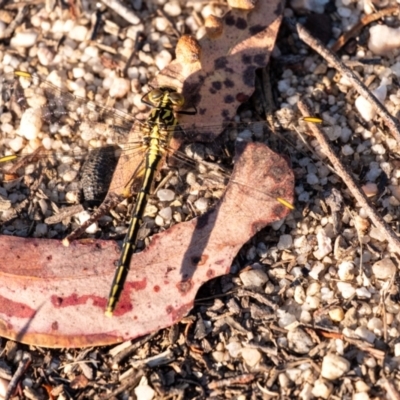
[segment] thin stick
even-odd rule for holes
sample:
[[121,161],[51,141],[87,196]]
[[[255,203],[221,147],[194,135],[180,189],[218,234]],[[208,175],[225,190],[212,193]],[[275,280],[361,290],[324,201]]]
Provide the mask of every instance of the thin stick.
[[139,17],[131,10],[128,8],[118,0],[102,0],[103,3],[114,11],[128,22],[133,25],[137,25],[140,21]]
[[328,49],[317,39],[311,36],[311,35],[301,24],[297,24],[296,27],[300,38],[315,51],[321,55],[326,61],[328,63],[336,69],[351,82],[356,91],[376,107],[378,113],[382,118],[390,130],[393,137],[400,143],[400,126],[398,120],[393,117],[380,102],[359,79],[356,74],[339,59],[332,51]]
[[363,16],[358,23],[354,25],[351,29],[340,36],[335,43],[331,47],[332,52],[338,52],[346,43],[348,41],[352,38],[356,37],[364,27],[386,16],[393,14],[399,13],[400,9],[398,5],[389,7],[379,11],[372,14]]
[[[400,254],[400,241],[391,228],[376,211],[372,205],[370,205],[368,199],[364,193],[360,190],[352,176],[347,171],[334,152],[329,143],[326,139],[321,129],[315,124],[309,123],[312,132],[320,144],[324,154],[327,156],[337,173],[346,184],[350,191],[362,208],[364,208],[375,227],[379,229],[384,237],[392,247],[392,248],[396,253]],[[305,116],[313,115],[312,111],[303,101],[299,101],[297,105],[302,114]]]

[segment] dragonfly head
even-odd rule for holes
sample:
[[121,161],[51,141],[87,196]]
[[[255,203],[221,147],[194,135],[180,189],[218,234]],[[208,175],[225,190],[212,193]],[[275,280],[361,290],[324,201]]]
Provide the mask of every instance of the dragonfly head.
[[151,90],[147,95],[147,99],[152,105],[157,106],[162,102],[169,103],[173,105],[171,106],[182,107],[185,102],[182,94],[177,92],[176,89],[169,87],[164,87],[156,88]]

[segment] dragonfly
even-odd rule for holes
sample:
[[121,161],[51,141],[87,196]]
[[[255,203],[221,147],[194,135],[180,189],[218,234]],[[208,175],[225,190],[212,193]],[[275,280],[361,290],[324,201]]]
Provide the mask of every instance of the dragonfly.
[[[51,82],[28,72],[17,71],[3,79],[1,86],[1,105],[0,120],[2,132],[0,138],[0,173],[3,177],[5,187],[12,191],[16,188],[25,191],[20,178],[25,178],[27,184],[32,183],[33,178],[27,178],[38,172],[37,164],[42,162],[44,171],[40,173],[37,186],[42,189],[41,210],[44,215],[49,213],[44,204],[43,197],[48,196],[53,203],[67,203],[76,191],[82,190],[87,201],[97,201],[106,193],[104,200],[91,217],[66,237],[63,242],[67,244],[82,234],[95,220],[122,201],[126,197],[130,197],[135,186],[136,198],[109,294],[105,314],[111,317],[116,307],[128,274],[132,255],[138,249],[138,239],[146,208],[158,172],[165,158],[179,161],[184,169],[204,169],[209,163],[196,161],[172,147],[172,142],[178,127],[187,135],[191,134],[177,123],[179,114],[193,115],[197,110],[184,110],[185,98],[173,88],[163,87],[153,89],[142,97],[142,101],[152,108],[147,119],[141,122],[127,113],[100,105],[95,102],[75,96]],[[217,166],[219,178],[213,178],[217,185],[226,185],[227,172],[223,166]],[[119,177],[112,173],[118,160],[122,162],[124,174]],[[283,199],[276,198],[289,209],[294,207]],[[43,179],[47,181],[47,186],[42,184]],[[209,131],[210,127],[204,126],[205,131]],[[21,177],[17,172],[22,168]],[[27,190],[26,197],[31,196]]]

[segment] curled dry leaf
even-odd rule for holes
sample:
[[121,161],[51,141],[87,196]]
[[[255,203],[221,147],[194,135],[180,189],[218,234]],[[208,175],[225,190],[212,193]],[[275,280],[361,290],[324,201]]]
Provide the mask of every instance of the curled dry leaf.
[[[179,40],[176,50],[176,59],[158,74],[153,82],[153,86],[172,86],[182,91],[188,105],[197,107],[198,115],[180,116],[180,122],[191,131],[195,131],[198,126],[203,127],[205,122],[213,127],[218,126],[222,127],[224,122],[231,121],[234,116],[239,105],[247,101],[254,91],[255,75],[255,70],[266,66],[275,43],[282,16],[283,6],[281,1],[242,1],[231,1],[231,6],[235,7],[221,18],[208,18],[205,23],[206,35],[198,41],[191,37],[186,35]],[[208,131],[203,129],[195,136],[199,140],[212,140],[221,132],[213,128]]]
[[103,316],[111,279],[114,273],[114,263],[119,257],[119,248],[114,241],[86,240],[76,241],[66,248],[58,240],[28,239],[5,236],[0,236],[0,251],[2,255],[0,267],[0,335],[22,342],[49,347],[76,347],[109,344],[134,338],[173,324],[190,311],[198,289],[205,281],[229,272],[232,261],[243,244],[264,226],[285,217],[289,213],[288,209],[276,201],[276,197],[283,197],[289,201],[293,200],[294,176],[286,160],[261,144],[247,144],[235,165],[232,179],[223,198],[214,209],[199,218],[175,226],[161,234],[155,235],[150,245],[144,251],[133,255],[130,272],[120,302],[112,319]]

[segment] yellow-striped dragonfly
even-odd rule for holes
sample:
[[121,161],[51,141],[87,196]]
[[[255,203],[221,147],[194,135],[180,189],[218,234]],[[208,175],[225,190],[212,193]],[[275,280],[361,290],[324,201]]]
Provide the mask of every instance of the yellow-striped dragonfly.
[[[37,236],[62,237],[70,233],[64,241],[67,243],[80,235],[97,218],[129,196],[133,186],[137,195],[130,223],[124,240],[120,259],[117,266],[106,310],[106,315],[112,315],[127,275],[132,254],[136,250],[141,221],[145,218],[147,201],[162,159],[166,157],[178,165],[178,187],[181,172],[200,171],[191,187],[198,185],[189,195],[209,200],[220,195],[222,186],[227,183],[228,173],[221,167],[217,166],[213,169],[212,178],[203,176],[210,174],[208,162],[196,162],[185,155],[172,149],[170,145],[178,123],[174,113],[193,113],[183,109],[184,98],[172,88],[153,89],[141,99],[153,108],[145,122],[139,122],[128,114],[73,95],[38,76],[19,71],[2,79],[1,96],[0,172],[4,183],[0,191],[6,205],[2,215],[1,233],[14,234],[24,223],[21,214],[25,214],[25,220],[34,225],[33,234]],[[43,221],[47,221],[63,206],[80,199],[77,193],[82,190],[87,201],[97,201],[99,196],[104,196],[111,181],[107,196],[94,215],[71,233],[65,221],[60,221],[50,230]],[[169,200],[174,208],[196,216],[200,210],[185,210],[183,196]],[[187,217],[166,216],[164,211],[164,219],[178,221]],[[211,180],[215,188],[205,192],[202,187],[209,186]],[[120,167],[110,180],[118,158]],[[287,207],[293,207],[283,199],[275,198]],[[210,131],[209,125],[198,130]],[[17,204],[27,204],[27,211]],[[184,126],[179,128],[190,137]],[[165,197],[160,203],[166,203]],[[7,210],[7,200],[10,206]]]

